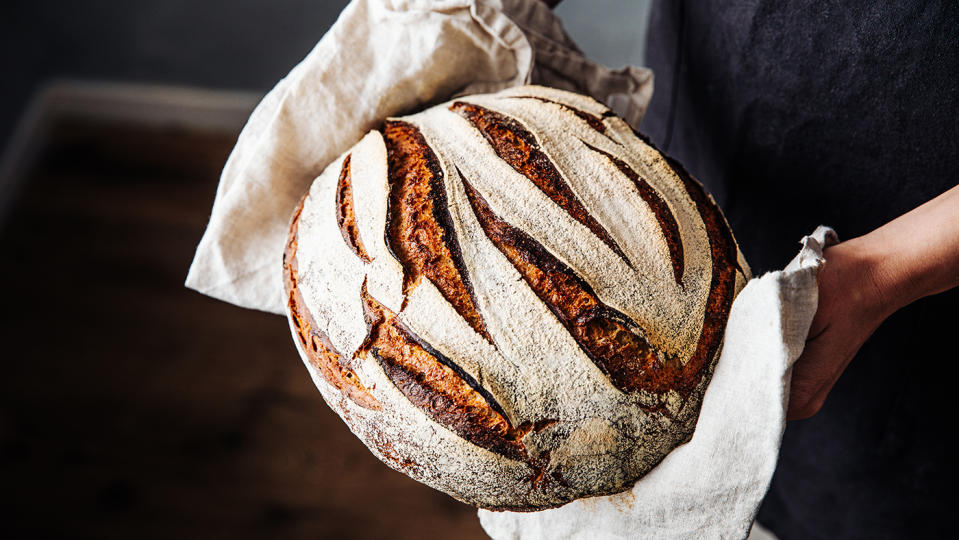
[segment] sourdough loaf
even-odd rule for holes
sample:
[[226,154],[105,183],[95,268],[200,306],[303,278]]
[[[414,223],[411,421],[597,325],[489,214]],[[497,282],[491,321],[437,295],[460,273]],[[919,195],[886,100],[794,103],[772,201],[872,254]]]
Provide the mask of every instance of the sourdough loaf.
[[604,106],[586,96],[529,85],[493,94],[461,98],[407,117],[389,119],[332,164],[314,182],[293,217],[284,263],[289,319],[297,347],[323,397],[373,453],[391,467],[470,504],[490,509],[533,510],[558,506],[576,498],[624,491],[693,434],[704,392],[718,357],[730,305],[749,277],[748,268],[718,207],[696,181],[650,146]]

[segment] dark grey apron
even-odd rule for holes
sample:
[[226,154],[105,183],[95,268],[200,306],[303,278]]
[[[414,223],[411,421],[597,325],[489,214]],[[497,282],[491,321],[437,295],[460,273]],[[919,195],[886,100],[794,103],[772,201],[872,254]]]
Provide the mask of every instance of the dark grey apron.
[[[959,183],[959,2],[878,2],[787,0],[776,1],[654,0],[648,45],[648,65],[655,69],[655,93],[642,129],[662,150],[678,159],[714,193],[725,212],[755,274],[781,267],[798,251],[797,241],[820,223],[834,226],[842,239],[862,235]],[[959,290],[913,303],[886,321],[855,358],[816,417],[787,425],[778,471],[758,519],[783,538],[937,538],[955,534],[959,484],[959,450],[950,444],[959,426]]]

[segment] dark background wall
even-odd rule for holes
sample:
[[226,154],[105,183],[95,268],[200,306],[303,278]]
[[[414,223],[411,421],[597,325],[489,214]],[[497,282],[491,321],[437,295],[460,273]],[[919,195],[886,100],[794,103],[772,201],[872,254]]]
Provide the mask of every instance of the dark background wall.
[[348,2],[344,0],[271,0],[267,2],[254,0],[89,0],[78,2],[67,0],[8,0],[0,4],[0,65],[3,73],[0,91],[0,147],[5,143],[33,93],[47,81],[62,77],[155,83],[266,91],[309,51]]
[[[184,85],[212,88],[242,89],[265,92],[308,52],[332,24],[348,0],[83,0],[6,0],[0,4],[0,148],[4,148],[17,121],[34,93],[48,80],[64,77]],[[556,9],[570,33],[591,56],[612,66],[642,64],[649,0],[566,0]]]

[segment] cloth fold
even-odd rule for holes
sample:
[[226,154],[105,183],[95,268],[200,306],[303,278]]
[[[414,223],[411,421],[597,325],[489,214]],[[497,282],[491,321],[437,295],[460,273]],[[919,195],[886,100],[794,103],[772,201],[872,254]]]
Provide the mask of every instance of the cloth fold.
[[652,72],[635,67],[612,71],[587,59],[573,43],[554,14],[539,0],[355,0],[344,10],[334,25],[302,62],[272,89],[254,110],[224,168],[209,221],[186,280],[187,286],[208,295],[245,307],[282,314],[283,302],[280,263],[289,219],[299,199],[327,165],[388,117],[408,113],[459,95],[490,92],[531,82],[586,93],[607,104],[637,128],[652,92]]

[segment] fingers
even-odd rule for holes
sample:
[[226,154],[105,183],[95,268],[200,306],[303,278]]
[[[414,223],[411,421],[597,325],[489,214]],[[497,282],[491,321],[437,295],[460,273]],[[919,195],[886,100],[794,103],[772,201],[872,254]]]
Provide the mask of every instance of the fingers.
[[829,393],[859,348],[860,343],[844,341],[838,332],[827,329],[817,337],[808,341],[805,350],[794,365],[790,388],[790,394],[786,417],[788,421],[808,418],[816,414],[822,407]]
[[816,398],[822,395],[822,389],[828,382],[828,377],[821,374],[822,357],[827,348],[821,338],[807,343],[806,348],[800,358],[795,362],[790,387],[790,393],[786,417],[787,421],[809,418],[818,412],[823,403]]
[[794,364],[787,413],[787,421],[808,418],[818,413],[835,384],[862,345],[888,314],[890,310],[876,306],[883,303],[874,294],[874,284],[868,278],[869,274],[861,255],[857,254],[858,244],[852,240],[825,249],[824,254],[828,262],[818,276],[818,307],[812,322],[805,349]]

